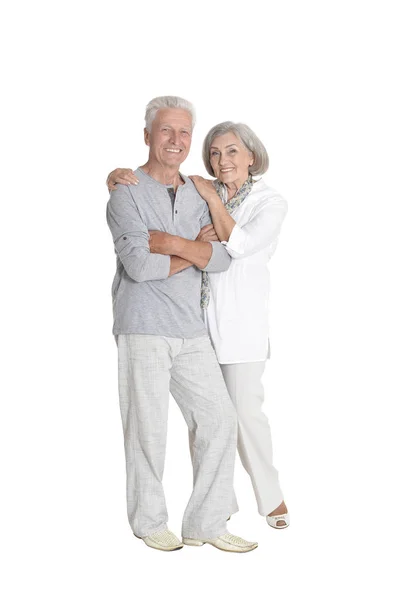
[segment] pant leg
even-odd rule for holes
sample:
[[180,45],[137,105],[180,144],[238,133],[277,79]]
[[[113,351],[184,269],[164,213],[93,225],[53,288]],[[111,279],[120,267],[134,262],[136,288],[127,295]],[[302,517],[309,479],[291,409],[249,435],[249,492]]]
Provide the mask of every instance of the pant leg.
[[259,513],[263,516],[267,515],[280,505],[283,500],[283,495],[279,484],[278,473],[273,464],[273,458],[271,434],[268,418],[262,411],[262,406],[264,399],[264,391],[261,378],[265,368],[265,362],[226,364],[220,365],[229,394],[237,409],[238,429],[238,451],[243,465],[250,476],[257,501]]
[[141,538],[166,528],[168,517],[162,483],[165,456],[169,393],[170,372],[172,361],[172,350],[166,339],[158,336],[129,334],[131,335],[117,335],[120,408],[124,434],[126,465],[127,510],[129,522],[134,533]]
[[227,391],[217,359],[208,337],[204,336],[196,339],[185,340],[179,355],[175,358],[171,374],[171,391],[182,412],[190,431],[193,471],[193,491],[183,517],[182,532],[183,537],[202,538],[213,538],[226,533],[226,521],[230,513],[233,490],[234,464],[237,440],[236,412]]
[[[239,507],[234,489],[233,488],[232,494],[232,498],[231,507],[229,510],[229,516],[233,515],[239,511]],[[191,460],[193,464],[194,456],[194,441],[195,437],[194,432],[189,430],[189,444],[191,459]]]

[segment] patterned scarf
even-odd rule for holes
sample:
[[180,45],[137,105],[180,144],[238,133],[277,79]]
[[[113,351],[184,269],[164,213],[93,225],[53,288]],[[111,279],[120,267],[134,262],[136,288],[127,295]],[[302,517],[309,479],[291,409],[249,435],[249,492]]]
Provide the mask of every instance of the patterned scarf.
[[[248,178],[237,192],[225,205],[226,210],[230,215],[242,203],[250,192],[253,186],[253,179],[251,174]],[[210,291],[209,276],[207,272],[202,272],[201,297],[201,308],[205,309],[209,306]],[[225,190],[224,184],[217,179],[214,183],[215,188],[219,196],[223,201]]]

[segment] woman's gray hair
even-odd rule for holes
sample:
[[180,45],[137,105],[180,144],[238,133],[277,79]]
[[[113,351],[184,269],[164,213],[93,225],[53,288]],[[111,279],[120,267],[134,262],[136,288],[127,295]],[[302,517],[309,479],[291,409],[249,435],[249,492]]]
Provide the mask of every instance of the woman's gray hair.
[[219,136],[230,132],[234,133],[237,137],[244,145],[248,151],[252,152],[254,159],[253,165],[249,166],[249,173],[254,176],[258,176],[263,174],[267,171],[269,164],[269,158],[266,149],[263,144],[250,127],[242,123],[235,123],[230,121],[226,121],[215,126],[209,131],[204,140],[202,154],[204,163],[207,171],[211,176],[216,177],[211,165],[210,156],[210,148],[214,139]]
[[191,114],[192,122],[192,128],[194,128],[195,122],[195,113],[194,106],[188,101],[180,97],[174,96],[160,96],[162,97],[157,97],[151,100],[146,107],[145,122],[146,129],[150,132],[154,120],[158,111],[158,110],[168,108],[184,110]]

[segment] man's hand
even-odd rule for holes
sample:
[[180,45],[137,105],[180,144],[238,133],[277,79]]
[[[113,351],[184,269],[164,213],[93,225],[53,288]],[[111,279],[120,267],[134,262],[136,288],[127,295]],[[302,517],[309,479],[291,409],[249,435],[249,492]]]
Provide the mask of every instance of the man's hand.
[[214,228],[212,224],[208,224],[201,229],[196,239],[196,241],[208,242],[213,241],[219,241]]
[[150,252],[153,253],[168,255],[174,255],[174,244],[176,236],[170,234],[165,232],[157,231],[149,231],[150,238],[149,240]]
[[134,175],[133,170],[128,168],[117,168],[110,173],[107,177],[106,184],[110,192],[111,191],[116,189],[116,184],[118,183],[126,185],[132,184],[136,186],[139,181],[138,178]]
[[213,184],[213,180],[208,180],[200,176],[190,176],[190,178],[193,182],[198,192],[201,196],[207,203],[215,198],[219,199],[218,195]]

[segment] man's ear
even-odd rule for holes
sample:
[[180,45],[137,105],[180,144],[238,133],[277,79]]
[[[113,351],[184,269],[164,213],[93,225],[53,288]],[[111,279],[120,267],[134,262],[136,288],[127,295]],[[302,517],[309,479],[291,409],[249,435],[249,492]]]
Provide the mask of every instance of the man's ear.
[[146,145],[148,146],[150,145],[149,141],[149,138],[150,134],[146,128],[144,128],[144,140]]

